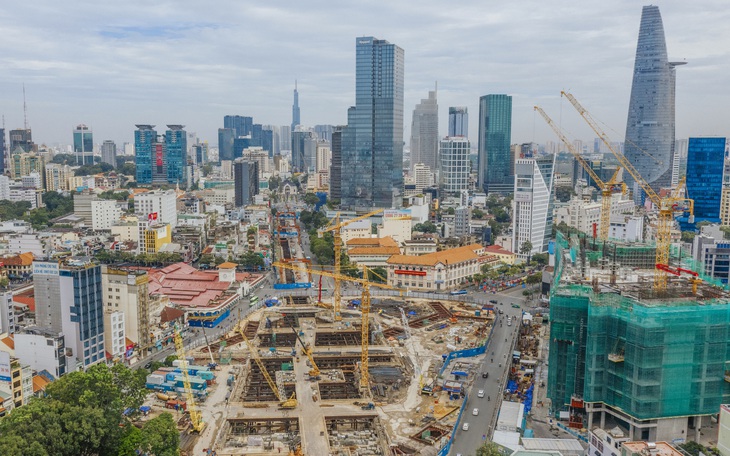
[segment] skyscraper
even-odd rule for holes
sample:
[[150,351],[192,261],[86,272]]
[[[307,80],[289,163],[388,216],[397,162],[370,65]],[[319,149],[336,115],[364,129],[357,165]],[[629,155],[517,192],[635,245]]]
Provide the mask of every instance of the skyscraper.
[[451,137],[459,136],[468,137],[468,111],[467,107],[449,107],[449,117],[448,136]]
[[295,87],[293,93],[292,117],[291,132],[294,132],[297,126],[301,124],[299,102],[299,96],[297,88],[297,82],[295,79]]
[[80,124],[74,129],[73,134],[74,152],[76,159],[76,165],[90,165],[94,163],[93,156],[93,133],[86,125]]
[[[656,192],[671,185],[672,161],[674,151],[675,129],[675,67],[686,62],[668,62],[662,19],[658,6],[643,6],[636,54],[626,132],[625,155],[639,173]],[[624,178],[634,193],[634,198],[637,203],[641,201],[643,193],[630,175],[626,172]]]
[[17,129],[9,131],[9,146],[8,153],[14,153],[19,146],[23,152],[29,152],[37,150],[35,145],[32,140],[32,134],[31,129]]
[[340,200],[342,195],[342,182],[341,178],[342,174],[342,132],[344,127],[338,126],[333,130],[331,137],[331,156],[330,175],[329,196],[330,200]]
[[511,132],[512,96],[500,94],[491,94],[480,97],[478,151],[478,184],[485,192],[507,194],[512,192],[514,177],[511,171],[512,167],[510,150]]
[[167,182],[173,184],[179,184],[182,186],[187,186],[187,174],[186,170],[187,162],[187,135],[183,125],[167,125],[168,129],[165,134],[165,139],[167,159]]
[[[135,133],[135,145],[134,143],[135,152],[136,180],[138,184],[152,184],[153,153],[153,145],[156,141],[157,137],[157,133],[154,129],[155,125],[138,124]],[[160,162],[163,157],[159,157]]]
[[255,195],[258,194],[259,184],[259,177],[258,163],[255,161],[249,161],[241,158],[234,161],[233,167],[234,171],[235,205],[239,207],[252,204]]
[[470,144],[467,138],[461,136],[457,137],[447,137],[442,139],[440,143],[440,183],[443,192],[449,194],[456,194],[463,190],[469,190],[469,185],[470,163],[469,157],[470,153]]
[[[555,155],[550,155],[543,158],[518,158],[515,163],[514,206],[512,242],[513,250],[522,259],[527,259],[531,254],[546,252],[548,248],[548,243],[552,236],[553,206],[553,191]],[[529,253],[522,253],[527,241],[532,246]]]
[[110,165],[116,167],[116,144],[111,140],[104,140],[101,146],[101,161]]
[[4,174],[6,166],[7,160],[7,152],[5,138],[5,129],[0,127],[0,175]]
[[410,147],[411,158],[410,163],[410,169],[413,170],[415,164],[420,163],[427,165],[434,172],[438,167],[438,149],[439,145],[438,126],[438,113],[437,94],[435,90],[429,91],[428,98],[422,99],[420,103],[416,105],[413,114],[411,130]]
[[224,118],[224,128],[229,128],[233,130],[234,137],[239,137],[244,136],[251,135],[253,128],[253,119],[252,117],[236,115],[225,115]]
[[686,183],[687,197],[694,200],[694,208],[695,222],[707,221],[713,223],[721,222],[720,215],[726,142],[725,137],[707,137],[705,138],[689,138],[686,172]]
[[388,207],[400,207],[402,203],[403,177],[403,114],[404,92],[404,50],[384,40],[379,40],[373,37],[358,37],[356,41],[356,105],[348,110],[348,127],[343,131],[342,146],[342,182],[348,185],[342,185],[342,205],[353,208]]
[[218,135],[219,161],[226,160],[233,160],[234,153],[234,149],[235,131],[233,128],[218,128]]

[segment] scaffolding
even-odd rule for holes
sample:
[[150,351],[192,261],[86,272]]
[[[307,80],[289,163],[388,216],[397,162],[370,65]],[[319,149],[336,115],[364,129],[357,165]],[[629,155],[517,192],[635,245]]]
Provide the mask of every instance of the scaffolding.
[[[677,278],[669,281],[666,295],[658,299],[652,291],[651,271],[645,271],[644,281],[598,281],[595,270],[583,270],[582,259],[586,257],[592,268],[608,267],[602,278],[612,274],[611,262],[620,257],[634,262],[653,257],[645,245],[635,246],[637,252],[631,252],[632,246],[621,246],[622,252],[609,247],[583,252],[587,245],[563,237],[559,232],[556,242],[555,283],[551,290],[550,309],[551,327],[548,394],[552,401],[554,412],[566,411],[576,397],[588,402],[603,403],[622,410],[639,420],[713,414],[730,396],[730,384],[725,380],[730,350],[730,294],[721,288],[703,282],[694,294],[686,279]],[[628,275],[629,280],[643,276]],[[591,257],[597,252],[596,265]]]

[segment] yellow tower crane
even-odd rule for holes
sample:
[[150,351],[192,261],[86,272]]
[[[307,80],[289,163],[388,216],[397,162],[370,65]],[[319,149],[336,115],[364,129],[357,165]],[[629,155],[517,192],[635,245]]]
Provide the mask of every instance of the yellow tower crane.
[[361,331],[361,367],[360,388],[367,388],[369,385],[369,373],[368,369],[369,355],[369,326],[370,300],[370,286],[403,292],[405,290],[385,284],[368,281],[368,270],[365,266],[363,278],[357,278],[320,270],[310,269],[304,268],[287,263],[279,262],[274,262],[272,266],[318,275],[361,284],[363,288],[362,293],[361,312],[362,316]]
[[[334,274],[341,274],[341,251],[342,247],[341,228],[358,221],[363,220],[383,212],[385,209],[379,209],[357,217],[340,222],[340,213],[338,212],[335,217],[331,220],[330,224],[319,232],[320,236],[327,232],[332,232],[334,240]],[[341,279],[334,277],[333,307],[335,321],[341,321]]]
[[644,191],[646,195],[659,210],[657,225],[656,266],[654,278],[654,290],[658,295],[666,292],[668,276],[665,266],[669,266],[669,260],[671,241],[671,230],[673,226],[675,212],[689,212],[691,224],[694,220],[694,200],[680,196],[678,190],[666,197],[660,198],[657,194],[623,154],[616,150],[606,134],[583,106],[577,100],[572,94],[563,91],[561,94],[567,98],[573,106],[615,156],[623,168],[627,170]]
[[194,395],[191,387],[187,361],[182,336],[181,336],[179,327],[175,324],[174,333],[174,342],[178,358],[181,362],[181,369],[183,377],[184,393],[186,397],[186,405],[190,418],[193,432],[201,433],[205,426],[202,418],[202,414],[196,404]]
[[294,327],[291,328],[302,348],[302,353],[307,357],[310,362],[312,366],[308,374],[312,378],[318,378],[320,374],[320,371],[313,357],[313,351],[311,347],[305,344]]
[[611,205],[613,194],[619,191],[624,192],[625,188],[625,183],[618,181],[619,167],[608,182],[604,182],[594,171],[590,165],[578,152],[562,131],[542,109],[538,106],[534,106],[534,110],[538,112],[558,136],[578,162],[600,188],[602,196],[602,201],[600,216],[600,222],[598,232],[598,238],[602,241],[607,241],[609,232]]
[[279,401],[280,407],[286,409],[293,409],[297,407],[298,403],[297,399],[295,397],[296,393],[293,393],[291,397],[288,399],[282,395],[274,381],[266,369],[259,355],[258,350],[246,336],[243,329],[245,322],[241,322],[237,327],[239,333],[248,347],[252,357],[258,366],[269,386],[272,390]]

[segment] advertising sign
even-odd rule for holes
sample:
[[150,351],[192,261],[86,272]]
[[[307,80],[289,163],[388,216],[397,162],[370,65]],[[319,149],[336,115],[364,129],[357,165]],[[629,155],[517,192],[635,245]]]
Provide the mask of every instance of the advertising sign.
[[47,262],[33,261],[33,275],[36,276],[36,275],[40,276],[44,275],[49,276],[59,276],[59,266],[58,262]]
[[11,382],[12,378],[11,379],[10,356],[8,352],[0,351],[0,381],[5,382]]

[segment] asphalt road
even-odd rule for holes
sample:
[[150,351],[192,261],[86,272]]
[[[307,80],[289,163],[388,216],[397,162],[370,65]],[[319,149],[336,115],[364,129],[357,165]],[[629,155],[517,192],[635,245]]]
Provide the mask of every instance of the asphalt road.
[[[490,439],[499,409],[502,393],[504,389],[508,368],[517,332],[517,328],[520,323],[522,309],[511,308],[512,303],[520,304],[524,303],[524,298],[506,294],[489,295],[503,304],[496,307],[504,311],[499,320],[502,324],[496,326],[488,345],[486,355],[474,377],[469,391],[467,404],[458,426],[450,455],[474,455],[477,449],[486,439]],[[512,325],[507,326],[507,315],[513,316]],[[485,398],[478,398],[478,391],[483,389],[485,393]],[[469,431],[463,431],[463,423],[469,423]],[[487,372],[490,376],[486,379],[481,376],[481,372]],[[477,416],[472,415],[474,408],[478,408],[479,412]]]

